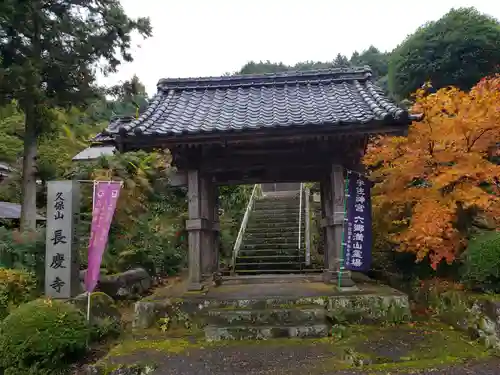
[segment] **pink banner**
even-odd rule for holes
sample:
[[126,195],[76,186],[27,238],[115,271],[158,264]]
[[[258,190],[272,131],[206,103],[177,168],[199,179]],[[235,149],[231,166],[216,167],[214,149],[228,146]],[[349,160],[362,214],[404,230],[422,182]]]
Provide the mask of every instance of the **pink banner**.
[[121,186],[121,182],[97,182],[94,189],[92,220],[91,229],[91,233],[88,252],[88,268],[85,277],[86,292],[92,292],[96,286],[100,276],[100,268],[103,254],[107,244],[109,231],[111,223],[119,196]]

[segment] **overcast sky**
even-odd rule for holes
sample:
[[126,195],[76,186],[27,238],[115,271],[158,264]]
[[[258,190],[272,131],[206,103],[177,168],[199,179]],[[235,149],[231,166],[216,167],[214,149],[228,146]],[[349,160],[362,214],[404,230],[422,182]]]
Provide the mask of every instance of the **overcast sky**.
[[339,53],[349,56],[354,50],[362,51],[372,44],[381,50],[392,50],[408,35],[425,22],[438,19],[453,7],[474,6],[480,11],[500,19],[500,2],[493,0],[426,0],[408,1],[386,0],[309,0],[303,1],[291,0],[120,0],[130,17],[149,16],[153,27],[153,36],[145,41],[135,37],[133,52],[134,62],[122,65],[118,73],[99,80],[103,84],[115,84],[136,74],[146,86],[148,93],[153,94],[156,90],[156,84],[159,78],[212,76],[237,71],[248,61],[268,60],[290,64],[305,60],[330,61]]

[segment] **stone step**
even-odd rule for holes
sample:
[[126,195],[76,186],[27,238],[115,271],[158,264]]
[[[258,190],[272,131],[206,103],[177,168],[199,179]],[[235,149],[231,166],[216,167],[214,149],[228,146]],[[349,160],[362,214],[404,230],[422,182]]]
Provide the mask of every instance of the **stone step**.
[[316,270],[302,268],[304,269],[235,269],[235,274],[248,275],[273,274],[298,274],[312,272],[316,272]]
[[326,309],[317,306],[313,307],[309,307],[258,310],[254,309],[212,309],[207,312],[207,323],[221,326],[228,325],[245,323],[261,325],[276,325],[299,324],[324,323],[326,318]]
[[300,256],[304,257],[304,252],[301,252],[297,250],[289,251],[279,251],[266,249],[264,250],[241,250],[238,254],[237,258],[244,257],[260,257],[281,256]]
[[276,251],[283,250],[281,251],[297,250],[298,252],[298,243],[291,243],[287,242],[283,243],[249,243],[245,241],[244,241],[241,247],[241,250],[278,250]]
[[285,204],[255,204],[253,208],[253,212],[267,211],[268,212],[296,212],[298,216],[299,206],[300,208],[298,201],[297,203]]
[[258,264],[262,262],[266,263],[267,262],[273,262],[275,261],[280,262],[295,261],[304,262],[305,258],[303,254],[298,253],[293,255],[292,254],[288,255],[263,255],[265,254],[257,255],[259,254],[251,255],[238,255],[236,262],[239,263],[253,263]]
[[298,211],[300,205],[298,200],[294,202],[293,201],[287,202],[279,202],[259,201],[255,202],[254,209],[255,210],[267,209],[268,210],[275,210],[279,209],[290,210],[294,209]]
[[328,336],[330,329],[329,325],[325,323],[320,323],[316,324],[306,325],[275,326],[271,325],[261,326],[227,326],[207,325],[205,328],[205,336],[207,341],[236,340],[264,340],[276,338],[319,338]]
[[295,202],[299,202],[299,197],[297,193],[297,196],[279,197],[267,197],[261,198],[256,200],[256,202],[261,203],[284,203]]
[[299,216],[299,210],[270,210],[267,209],[263,210],[253,210],[250,215],[252,217],[253,216],[266,217],[279,217],[298,218]]
[[[281,233],[286,232],[298,232],[299,228],[298,227],[298,223],[290,223],[285,221],[281,222],[271,221],[263,222],[265,221],[252,221],[254,222],[249,222],[247,228],[248,230],[264,232],[262,231],[280,231]],[[302,225],[301,230],[303,233],[303,228],[305,228],[305,225]]]
[[[253,223],[289,223],[291,227],[292,226],[296,225],[298,227],[299,222],[298,217],[298,216],[291,217],[281,216],[266,216],[250,215],[248,223],[249,226]],[[306,223],[305,222],[305,218],[303,216],[301,220],[302,224]]]
[[304,262],[277,261],[267,262],[261,262],[257,263],[253,262],[247,263],[249,262],[240,262],[236,261],[235,268],[236,272],[243,270],[263,270],[272,269],[291,270],[289,269],[296,270],[300,270],[302,265],[304,265]]
[[231,275],[223,276],[223,285],[260,284],[274,284],[299,283],[323,282],[323,269],[307,269],[303,271],[309,271],[309,272],[289,274],[278,274],[276,275],[267,273],[263,275]]
[[[277,229],[269,228],[263,232],[261,229],[253,227],[247,227],[244,234],[244,238],[276,238],[283,237],[284,231],[279,228]],[[298,226],[286,231],[287,238],[293,236],[291,235],[298,237],[299,233]],[[300,231],[304,234],[303,230]]]
[[268,216],[275,215],[280,215],[287,216],[287,215],[291,216],[296,215],[298,216],[299,207],[298,206],[293,208],[291,207],[274,208],[260,207],[254,207],[254,208],[251,214],[255,214],[270,215]]
[[244,235],[243,244],[253,245],[268,244],[272,244],[289,245],[298,246],[298,242],[299,236],[297,235],[290,236],[288,233],[286,236],[267,237],[259,236],[248,236]]
[[[233,310],[246,309],[264,310],[268,309],[295,308],[326,308],[328,300],[322,297],[286,296],[262,297],[249,296],[243,299],[233,298],[215,298],[211,299],[205,298],[193,298],[184,302],[183,306],[188,308],[188,310],[193,309],[198,313],[202,313],[206,315],[206,312],[215,309],[224,309]],[[274,277],[283,273],[277,273]],[[261,283],[260,287],[264,287]],[[267,273],[271,275],[272,273]]]

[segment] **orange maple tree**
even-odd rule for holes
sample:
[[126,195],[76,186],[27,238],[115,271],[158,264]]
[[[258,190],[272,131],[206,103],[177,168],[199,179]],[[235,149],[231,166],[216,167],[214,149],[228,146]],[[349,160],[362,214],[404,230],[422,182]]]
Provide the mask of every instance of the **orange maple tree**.
[[412,111],[423,114],[423,119],[410,125],[407,137],[378,137],[369,144],[364,160],[375,183],[373,194],[374,213],[392,226],[391,240],[397,245],[398,251],[414,252],[419,262],[428,256],[434,269],[443,259],[450,264],[466,245],[466,236],[472,218],[479,215],[494,221],[500,219],[500,166],[494,161],[500,147],[500,75],[482,80],[467,93],[452,87],[443,89],[428,95],[426,88],[418,91]]

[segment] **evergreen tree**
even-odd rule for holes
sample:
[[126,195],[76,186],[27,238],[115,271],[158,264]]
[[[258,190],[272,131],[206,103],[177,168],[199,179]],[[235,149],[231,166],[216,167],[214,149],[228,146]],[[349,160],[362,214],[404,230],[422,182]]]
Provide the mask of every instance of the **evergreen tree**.
[[84,104],[97,93],[95,82],[97,68],[106,74],[116,70],[121,61],[133,61],[130,54],[131,34],[134,30],[146,37],[151,35],[150,19],[144,18],[131,19],[127,16],[118,0],[67,0],[63,1],[47,0],[2,0],[0,5],[0,100],[6,102],[15,99],[25,116],[23,164],[22,206],[21,229],[35,229],[36,205],[36,170],[37,144],[41,137],[51,135],[55,108]]

